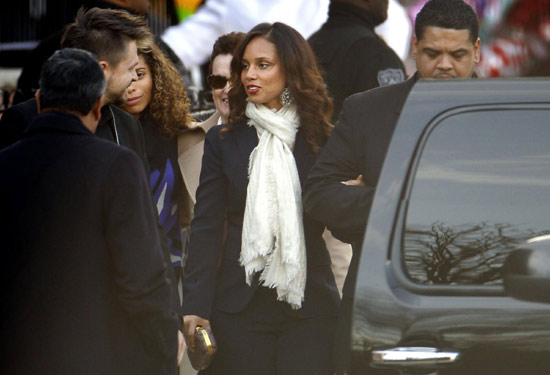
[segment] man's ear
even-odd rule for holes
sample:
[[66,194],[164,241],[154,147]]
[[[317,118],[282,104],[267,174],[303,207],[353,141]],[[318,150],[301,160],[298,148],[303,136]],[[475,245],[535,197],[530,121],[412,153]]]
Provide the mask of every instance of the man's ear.
[[481,46],[480,48],[481,42],[479,37],[474,44],[474,61],[479,64],[481,52]]
[[412,48],[411,52],[414,59],[416,59],[417,51],[417,46],[418,42],[416,37],[417,36],[413,34],[411,40],[411,48]]
[[110,66],[108,62],[103,60],[98,61],[99,64],[103,70],[105,77],[107,78],[110,73]]
[[103,95],[101,95],[98,99],[96,103],[94,105],[91,110],[91,112],[93,116],[94,121],[99,121],[99,120],[101,116],[101,111],[103,100]]
[[35,96],[37,105],[37,113],[40,114],[41,114],[40,96],[40,89],[39,89],[35,92]]

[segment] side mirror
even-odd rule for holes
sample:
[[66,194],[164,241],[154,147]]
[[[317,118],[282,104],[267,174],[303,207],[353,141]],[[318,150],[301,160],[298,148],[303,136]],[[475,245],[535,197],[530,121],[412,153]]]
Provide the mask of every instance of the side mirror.
[[543,240],[528,244],[518,249],[512,251],[507,257],[503,267],[504,288],[508,295],[521,300],[536,302],[550,303],[550,240]]

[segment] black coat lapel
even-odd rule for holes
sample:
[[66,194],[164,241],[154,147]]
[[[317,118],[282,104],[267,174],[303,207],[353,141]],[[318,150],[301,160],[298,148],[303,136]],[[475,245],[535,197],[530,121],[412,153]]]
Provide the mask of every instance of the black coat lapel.
[[244,165],[248,167],[250,154],[254,148],[258,145],[258,138],[257,133],[254,127],[250,126],[243,122],[236,125],[233,130],[235,137],[241,156],[244,161]]

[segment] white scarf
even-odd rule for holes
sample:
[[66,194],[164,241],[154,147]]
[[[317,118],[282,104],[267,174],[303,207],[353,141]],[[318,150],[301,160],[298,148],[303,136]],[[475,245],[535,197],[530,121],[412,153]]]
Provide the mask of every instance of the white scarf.
[[243,225],[240,263],[245,268],[247,285],[250,285],[254,274],[261,271],[260,282],[270,288],[276,288],[278,300],[288,302],[294,310],[300,308],[303,302],[306,279],[306,253],[303,223],[301,188],[297,167],[292,151],[298,129],[300,125],[295,105],[287,105],[275,113],[263,105],[259,105],[249,102],[246,108],[246,116],[250,119],[248,124],[256,128],[260,141],[250,156],[248,173],[249,179]]

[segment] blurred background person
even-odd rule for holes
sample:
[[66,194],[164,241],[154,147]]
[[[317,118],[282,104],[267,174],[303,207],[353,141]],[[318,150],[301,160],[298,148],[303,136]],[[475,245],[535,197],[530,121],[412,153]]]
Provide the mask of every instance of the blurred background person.
[[334,325],[340,299],[330,267],[330,258],[322,238],[324,227],[307,216],[302,216],[301,186],[330,132],[331,102],[324,87],[313,53],[304,38],[292,28],[281,23],[264,24],[253,27],[235,53],[231,66],[230,114],[228,124],[214,127],[207,133],[195,215],[192,223],[190,249],[184,275],[184,318],[185,334],[190,350],[194,349],[193,335],[197,324],[212,329],[219,348],[210,369],[213,374],[330,374]]
[[343,101],[350,95],[377,87],[399,82],[406,79],[404,66],[399,57],[375,32],[375,27],[383,23],[387,18],[388,0],[331,0],[328,21],[315,33],[308,40],[324,71],[324,77],[330,95],[334,101],[333,123],[337,120]]
[[187,202],[184,195],[184,182],[178,164],[178,138],[190,125],[192,121],[189,111],[189,103],[182,77],[160,49],[152,40],[139,46],[138,53],[138,63],[135,69],[136,79],[127,89],[128,93],[126,101],[120,107],[139,120],[144,133],[145,149],[150,168],[149,183],[159,215],[160,223],[166,233],[172,263],[178,284],[182,277],[183,247],[181,234],[182,220],[180,213],[184,212]]

